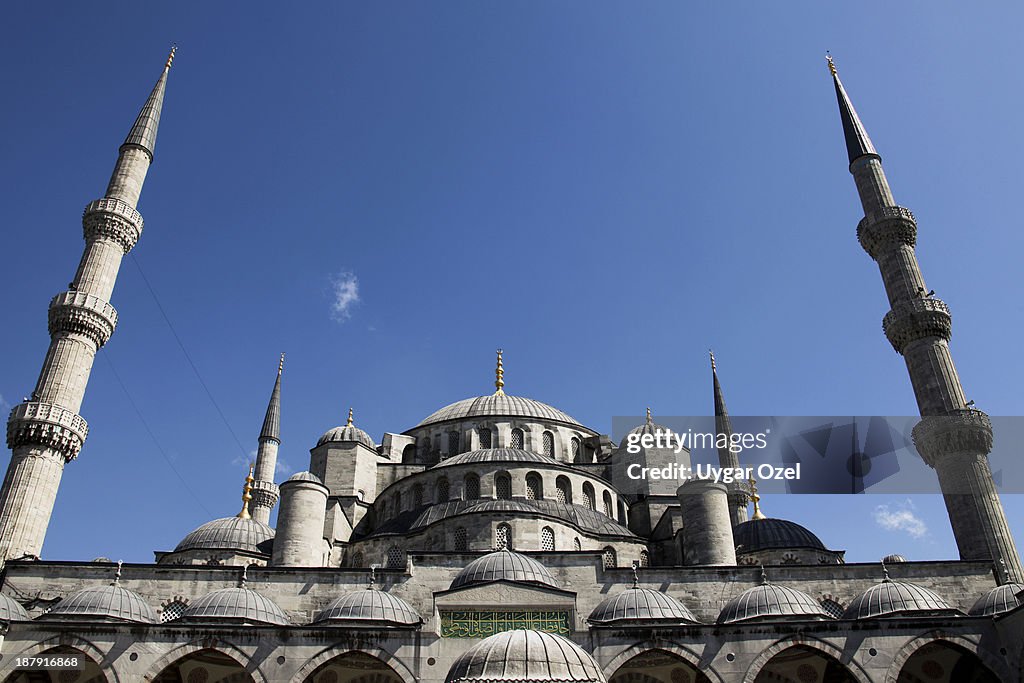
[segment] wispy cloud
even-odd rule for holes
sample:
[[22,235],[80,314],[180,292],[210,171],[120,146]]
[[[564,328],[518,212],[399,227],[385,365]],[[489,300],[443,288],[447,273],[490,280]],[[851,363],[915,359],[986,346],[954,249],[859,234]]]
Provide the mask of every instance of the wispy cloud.
[[275,475],[279,477],[287,474],[289,475],[295,472],[294,468],[287,462],[281,459],[278,459],[275,466]]
[[874,511],[874,518],[876,523],[885,530],[903,532],[908,534],[914,538],[923,538],[928,532],[926,523],[915,513],[912,501],[908,500],[895,506],[887,504],[877,506]]
[[343,322],[350,318],[352,308],[360,301],[358,277],[350,271],[342,271],[331,278],[332,288],[331,317],[338,322]]
[[5,411],[11,407],[10,403],[5,400],[4,396],[0,393],[0,411]]

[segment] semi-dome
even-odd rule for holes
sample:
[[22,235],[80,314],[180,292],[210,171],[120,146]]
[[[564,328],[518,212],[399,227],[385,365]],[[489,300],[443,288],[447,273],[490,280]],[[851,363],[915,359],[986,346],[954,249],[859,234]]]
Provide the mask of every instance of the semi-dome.
[[605,679],[600,669],[592,657],[578,645],[558,635],[530,630],[511,630],[487,637],[457,658],[448,673],[444,683],[509,683],[515,681],[551,681],[561,683],[604,683]]
[[222,621],[279,625],[287,625],[290,621],[277,604],[255,591],[242,587],[221,589],[200,597],[183,612],[179,619],[185,621]]
[[469,398],[448,405],[434,412],[419,423],[416,428],[443,422],[486,417],[513,417],[530,419],[547,422],[559,422],[583,429],[591,434],[595,433],[585,427],[575,419],[562,411],[547,404],[529,398],[514,396],[501,392],[489,395]]
[[499,550],[474,560],[461,570],[451,584],[450,589],[503,580],[524,583],[536,584],[559,588],[558,583],[544,565],[534,559],[518,553],[506,550]]
[[825,550],[825,546],[817,536],[803,526],[791,521],[772,518],[751,519],[736,526],[733,532],[736,548],[741,554],[770,549],[810,548],[816,550]]
[[154,610],[140,595],[116,584],[112,585],[85,588],[71,594],[38,619],[45,620],[86,619],[114,620],[142,623],[157,623],[158,619]]
[[266,555],[270,553],[275,530],[267,525],[250,518],[228,517],[207,522],[188,534],[176,547],[174,552],[199,549],[207,549],[228,550]]
[[978,599],[968,612],[970,616],[989,616],[1002,613],[1017,608],[1022,602],[1017,598],[1017,594],[1024,590],[1024,584],[1018,583],[1008,583],[996,587],[988,591]]
[[21,604],[6,594],[0,593],[0,622],[8,622],[29,619],[28,613]]
[[843,615],[842,619],[864,619],[883,616],[941,612],[951,613],[955,611],[938,595],[930,589],[912,583],[893,581],[887,577],[882,582],[873,586],[852,600]]
[[830,618],[822,606],[809,595],[798,590],[765,582],[747,590],[728,602],[720,614],[717,621],[721,624],[742,622],[765,618],[778,619],[825,619]]
[[513,448],[497,448],[495,449],[480,449],[455,455],[440,462],[436,467],[443,467],[467,464],[475,464],[487,462],[518,463],[536,463],[546,465],[559,465],[560,463],[552,457],[526,450]]
[[386,592],[378,590],[367,589],[347,593],[335,599],[315,617],[314,623],[347,624],[351,623],[404,626],[415,626],[423,621],[413,608],[403,600]]
[[634,587],[603,600],[588,617],[588,621],[593,625],[666,624],[685,622],[699,623],[693,614],[678,600],[660,591]]

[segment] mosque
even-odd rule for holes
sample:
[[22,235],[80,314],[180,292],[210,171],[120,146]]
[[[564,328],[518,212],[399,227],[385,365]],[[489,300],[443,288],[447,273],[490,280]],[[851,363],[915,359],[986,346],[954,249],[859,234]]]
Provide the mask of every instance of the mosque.
[[[865,214],[856,230],[860,245],[878,264],[891,309],[884,319],[885,336],[906,362],[922,419],[913,432],[916,447],[940,479],[960,558],[917,562],[893,555],[878,563],[852,564],[799,523],[764,516],[754,484],[644,480],[638,490],[619,490],[622,469],[635,462],[654,467],[689,459],[655,447],[634,454],[550,404],[506,393],[502,354],[498,354],[493,393],[455,401],[412,425],[376,437],[359,428],[353,414],[312,442],[308,470],[276,483],[284,358],[278,369],[238,514],[206,522],[146,564],[39,560],[64,465],[76,459],[89,431],[80,409],[95,354],[114,332],[118,315],[109,302],[121,261],[140,239],[144,222],[136,207],[153,154],[173,52],[122,146],[106,192],[83,211],[85,250],[69,289],[54,296],[47,310],[51,343],[32,396],[11,410],[6,439],[12,454],[0,495],[0,681],[64,683],[698,683],[783,681],[797,683],[972,682],[1018,681],[1024,671],[1024,575],[987,462],[993,435],[988,417],[966,401],[949,348],[951,314],[926,288],[915,254],[917,226],[912,212],[895,204],[880,158],[830,61],[851,170]],[[713,357],[711,385],[717,434],[731,434],[732,427]],[[722,467],[739,467],[739,455],[724,447],[718,454]],[[633,432],[645,434],[661,429],[649,415]]]

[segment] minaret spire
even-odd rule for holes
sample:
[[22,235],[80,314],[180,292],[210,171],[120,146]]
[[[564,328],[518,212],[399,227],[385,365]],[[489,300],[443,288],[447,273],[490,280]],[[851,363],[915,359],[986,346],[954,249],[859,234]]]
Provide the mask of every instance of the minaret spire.
[[252,490],[252,500],[250,507],[253,519],[265,524],[269,523],[270,514],[279,499],[279,490],[274,482],[276,463],[280,442],[280,409],[281,382],[283,371],[285,354],[281,353],[276,378],[259,437],[257,457],[255,467],[255,480]]
[[140,238],[144,222],[136,207],[152,157],[165,93],[169,65],[165,67],[122,147],[105,196],[86,205],[82,220],[86,245],[77,271],[68,291],[57,294],[50,302],[48,316],[51,343],[32,397],[13,408],[8,419],[7,443],[13,452],[0,493],[0,563],[12,558],[39,557],[65,463],[77,457],[88,433],[87,422],[78,414],[97,350],[109,340],[116,326],[117,314],[109,302],[122,260]]
[[[716,360],[713,351],[709,350],[713,380],[713,387],[716,433],[718,444],[719,465],[723,468],[738,469],[740,466],[738,454],[731,449],[733,431],[717,372]],[[735,482],[729,485],[729,503],[730,517],[734,527],[748,520],[748,512],[747,507],[750,500],[749,494],[742,482]]]
[[895,350],[904,357],[922,420],[913,430],[914,445],[928,464],[935,469],[962,560],[1005,560],[1012,581],[1024,581],[1024,573],[987,460],[992,446],[992,428],[988,416],[967,402],[950,350],[951,318],[948,307],[927,289],[915,252],[917,225],[912,212],[895,203],[879,157],[849,99],[830,57],[829,64],[836,91],[853,175],[865,216],[858,225],[857,234],[861,246],[878,264],[891,310],[883,318],[883,331]]

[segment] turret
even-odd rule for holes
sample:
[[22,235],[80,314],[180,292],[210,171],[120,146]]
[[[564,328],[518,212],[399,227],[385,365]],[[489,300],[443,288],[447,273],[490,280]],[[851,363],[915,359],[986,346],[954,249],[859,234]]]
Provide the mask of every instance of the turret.
[[705,479],[691,479],[678,488],[677,493],[683,522],[682,545],[683,565],[703,565],[730,566],[736,564],[736,557],[732,523],[729,510],[728,489],[726,485]]
[[280,358],[278,371],[259,437],[257,457],[255,467],[255,480],[252,493],[251,514],[258,521],[268,525],[271,512],[279,497],[279,492],[274,480],[278,451],[280,443],[280,397],[284,358],[283,352]]
[[324,566],[329,543],[324,539],[324,530],[328,491],[319,478],[309,472],[301,472],[294,475],[281,485],[281,505],[271,559],[271,566],[294,567]]
[[891,309],[883,318],[883,331],[897,353],[903,355],[922,419],[912,432],[918,452],[937,473],[961,559],[1005,561],[1012,581],[1024,580],[1020,561],[994,484],[987,456],[992,446],[992,429],[988,416],[967,402],[950,350],[951,318],[948,306],[928,290],[915,255],[917,224],[911,211],[895,203],[878,154],[849,98],[830,56],[828,61],[838,101],[850,165],[865,216],[856,228],[860,245],[877,262]]
[[83,215],[85,248],[77,271],[67,291],[57,294],[49,304],[48,321],[51,343],[32,397],[13,408],[8,421],[7,443],[13,452],[0,493],[0,562],[12,558],[39,557],[65,464],[78,456],[89,430],[86,421],[78,414],[97,350],[109,340],[116,326],[117,314],[109,301],[122,260],[140,238],[144,222],[136,207],[153,155],[169,70],[174,56],[173,48],[158,80],[119,151],[119,155],[105,195],[87,205]]

